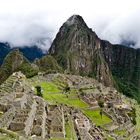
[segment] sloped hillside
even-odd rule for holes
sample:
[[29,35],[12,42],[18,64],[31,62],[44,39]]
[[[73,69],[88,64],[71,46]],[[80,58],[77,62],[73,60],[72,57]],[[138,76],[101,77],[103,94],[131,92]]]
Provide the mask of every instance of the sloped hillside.
[[40,71],[51,72],[63,72],[63,70],[58,64],[56,60],[50,55],[46,55],[46,56],[41,57],[43,58],[37,59],[36,59],[34,63],[38,66]]
[[37,74],[38,71],[36,66],[35,68],[23,55],[18,49],[16,49],[12,51],[6,56],[2,65],[0,68],[0,83],[1,83],[7,79],[13,72],[18,71],[22,71],[27,77],[31,77]]

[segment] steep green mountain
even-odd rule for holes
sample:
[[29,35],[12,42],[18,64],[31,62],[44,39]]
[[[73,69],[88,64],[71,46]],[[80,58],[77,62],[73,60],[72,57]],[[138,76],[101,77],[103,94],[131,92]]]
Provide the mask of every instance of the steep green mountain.
[[95,32],[94,32],[87,26],[82,17],[78,15],[74,15],[67,20],[62,26],[56,36],[53,42],[49,51],[49,54],[51,54],[63,68],[69,71],[73,74],[78,74],[93,77],[107,86],[115,85],[118,89],[120,91],[127,95],[136,99],[140,101],[140,50],[127,47],[120,45],[113,45],[106,41],[99,39]]
[[112,72],[114,79],[115,79],[118,86],[119,90],[125,94],[130,97],[133,97],[138,100],[140,99],[140,49],[135,49],[128,47],[120,45],[113,45],[106,41],[102,41],[102,48],[104,55],[104,57],[110,68]]
[[18,49],[14,49],[16,50],[12,50],[5,58],[1,67],[0,68],[0,83],[1,83],[7,79],[12,73],[16,71],[20,71],[24,73],[26,76],[27,77],[31,77],[37,74],[38,71],[36,67],[31,64],[23,55]]
[[74,15],[67,20],[60,29],[53,42],[49,51],[49,52],[57,61],[63,68],[69,71],[73,74],[79,74],[83,76],[89,76],[93,77],[97,79],[101,82],[108,86],[112,86],[113,84],[112,75],[106,62],[102,54],[101,43],[100,39],[97,36],[91,29],[89,29],[84,21],[81,16]]
[[50,55],[45,55],[47,56],[43,56],[41,59],[37,59],[36,58],[35,63],[39,68],[40,71],[51,72],[62,72],[63,71],[61,67],[60,67],[55,59]]

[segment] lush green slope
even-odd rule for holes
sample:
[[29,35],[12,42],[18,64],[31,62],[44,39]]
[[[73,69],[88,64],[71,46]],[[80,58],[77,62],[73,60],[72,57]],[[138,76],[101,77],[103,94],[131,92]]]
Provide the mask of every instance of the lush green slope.
[[35,64],[38,65],[38,66],[40,70],[40,71],[51,72],[62,72],[63,71],[61,67],[60,67],[55,59],[50,55],[45,55],[47,56],[43,56],[41,59],[37,59],[35,60]]
[[27,77],[31,77],[37,74],[38,71],[36,67],[35,69],[30,63],[22,54],[18,49],[11,51],[6,57],[4,60],[4,61],[0,69],[0,83],[1,83],[9,77],[12,73],[16,71],[20,71],[24,73]]

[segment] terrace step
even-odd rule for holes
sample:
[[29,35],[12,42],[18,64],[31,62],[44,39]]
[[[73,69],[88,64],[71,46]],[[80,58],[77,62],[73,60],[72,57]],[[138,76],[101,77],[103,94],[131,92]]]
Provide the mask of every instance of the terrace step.
[[25,123],[25,127],[24,131],[27,136],[30,135],[31,135],[31,129],[33,125],[34,117],[35,119],[36,109],[37,105],[35,101],[34,101],[31,107],[31,112],[30,110],[29,117],[27,119]]

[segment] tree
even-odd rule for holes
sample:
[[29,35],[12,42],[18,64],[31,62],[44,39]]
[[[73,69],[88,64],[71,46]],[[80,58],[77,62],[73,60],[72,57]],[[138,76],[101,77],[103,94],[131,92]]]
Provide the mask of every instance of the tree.
[[100,111],[100,115],[102,120],[103,109],[101,108]]
[[104,102],[102,100],[98,100],[98,104],[100,108],[100,111],[101,119],[103,114]]
[[38,96],[42,97],[43,95],[42,96],[41,86],[37,86],[35,87],[37,92],[37,96]]
[[130,118],[131,116],[131,121],[135,126],[137,122],[136,121],[136,110],[137,109],[133,108],[132,109],[128,114]]
[[104,107],[104,102],[101,100],[99,100],[98,103],[99,107],[102,108]]
[[70,91],[70,87],[68,85],[67,83],[63,90],[65,93],[69,92]]

